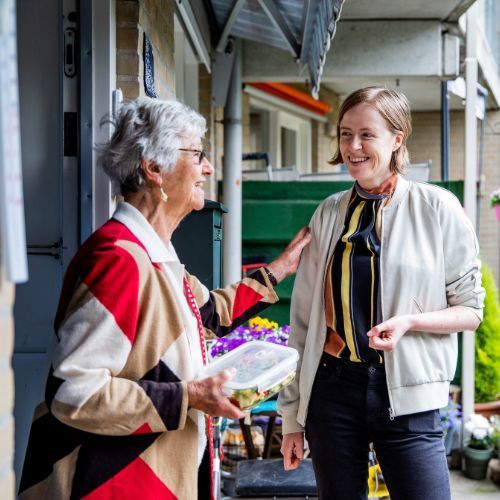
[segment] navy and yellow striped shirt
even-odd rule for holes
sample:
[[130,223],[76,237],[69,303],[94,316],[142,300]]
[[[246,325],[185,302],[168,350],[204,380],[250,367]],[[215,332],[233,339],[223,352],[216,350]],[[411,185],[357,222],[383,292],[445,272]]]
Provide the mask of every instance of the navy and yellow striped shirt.
[[383,363],[382,353],[369,347],[366,333],[374,326],[380,322],[379,285],[379,270],[380,240],[377,228],[377,221],[380,209],[388,202],[389,194],[371,194],[363,191],[356,182],[348,208],[343,230],[327,268],[325,287],[325,302],[327,333],[325,351],[335,356],[354,362]]

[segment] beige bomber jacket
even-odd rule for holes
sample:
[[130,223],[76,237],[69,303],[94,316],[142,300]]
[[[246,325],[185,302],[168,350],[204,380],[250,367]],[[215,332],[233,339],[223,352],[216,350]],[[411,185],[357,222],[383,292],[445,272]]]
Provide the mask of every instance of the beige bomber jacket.
[[[382,320],[386,320],[396,315],[430,312],[458,305],[471,307],[481,320],[485,292],[482,288],[478,244],[473,228],[456,197],[448,191],[433,185],[412,182],[399,177],[395,191],[389,203],[381,211],[380,291]],[[351,189],[331,196],[318,207],[310,222],[313,238],[303,253],[295,281],[291,306],[291,333],[289,345],[299,351],[300,357],[296,380],[279,394],[278,408],[283,418],[283,434],[304,430],[311,390],[326,338],[324,299],[324,285],[326,266],[341,235],[348,203],[352,193]],[[391,417],[444,407],[448,402],[449,385],[455,374],[457,355],[457,333],[443,335],[408,330],[393,351],[384,355]]]

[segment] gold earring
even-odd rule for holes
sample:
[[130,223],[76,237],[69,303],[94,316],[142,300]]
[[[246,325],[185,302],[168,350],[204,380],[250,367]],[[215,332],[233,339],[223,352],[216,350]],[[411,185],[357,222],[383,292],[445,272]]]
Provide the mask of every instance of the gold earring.
[[166,203],[168,199],[168,196],[165,191],[164,191],[162,186],[160,186],[161,198],[162,201]]

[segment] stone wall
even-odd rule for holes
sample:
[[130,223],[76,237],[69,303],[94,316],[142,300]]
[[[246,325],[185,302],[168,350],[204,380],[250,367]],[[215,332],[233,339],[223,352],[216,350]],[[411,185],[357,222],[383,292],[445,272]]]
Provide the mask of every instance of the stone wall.
[[145,95],[144,86],[144,69],[143,54],[144,32],[148,35],[153,48],[154,60],[155,80],[154,84],[157,96],[163,99],[170,99],[175,98],[174,32],[174,20],[175,0],[116,0],[116,12],[117,26],[116,35],[117,53],[116,57],[117,87],[121,88],[125,99],[133,99]]

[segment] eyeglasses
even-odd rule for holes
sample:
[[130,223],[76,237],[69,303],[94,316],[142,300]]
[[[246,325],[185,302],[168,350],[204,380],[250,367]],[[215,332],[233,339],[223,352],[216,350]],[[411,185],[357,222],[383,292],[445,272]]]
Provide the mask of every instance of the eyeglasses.
[[207,154],[205,150],[203,149],[201,150],[195,149],[179,148],[179,151],[189,152],[193,152],[198,158],[198,161],[201,165],[201,163],[203,160],[203,159],[207,158]]

